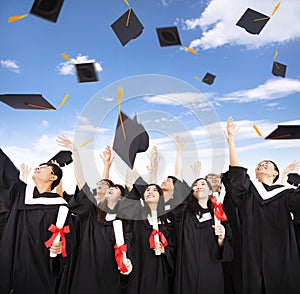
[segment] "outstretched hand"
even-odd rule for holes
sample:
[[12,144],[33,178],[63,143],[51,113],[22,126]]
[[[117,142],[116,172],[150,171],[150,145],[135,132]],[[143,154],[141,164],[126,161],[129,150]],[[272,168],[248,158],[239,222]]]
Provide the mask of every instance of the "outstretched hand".
[[232,117],[228,117],[226,127],[226,131],[224,131],[224,134],[227,140],[232,139],[234,139],[239,129],[233,121]]
[[67,149],[72,152],[75,151],[76,151],[76,146],[72,143],[74,142],[62,134],[58,136],[57,135],[56,142],[57,142],[59,146],[65,147]]

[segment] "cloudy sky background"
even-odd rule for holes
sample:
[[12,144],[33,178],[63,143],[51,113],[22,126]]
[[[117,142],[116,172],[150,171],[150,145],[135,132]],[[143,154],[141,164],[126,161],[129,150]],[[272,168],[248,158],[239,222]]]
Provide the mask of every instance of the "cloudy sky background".
[[[212,170],[226,171],[228,165],[225,142],[221,132],[225,125],[228,116],[232,116],[240,129],[237,139],[240,163],[252,172],[257,162],[266,158],[274,160],[282,170],[293,159],[299,159],[299,140],[263,140],[279,124],[300,124],[299,108],[300,98],[299,24],[300,5],[298,0],[281,1],[280,6],[259,35],[251,35],[235,24],[248,7],[267,15],[271,14],[278,1],[266,0],[239,1],[231,0],[198,1],[186,0],[128,1],[144,26],[143,33],[123,47],[109,26],[129,8],[124,1],[94,1],[65,0],[56,24],[32,15],[13,23],[7,23],[10,16],[29,13],[33,0],[2,0],[0,6],[0,34],[1,38],[0,59],[0,82],[2,94],[17,93],[40,93],[57,108],[65,95],[70,94],[66,104],[55,111],[32,110],[28,111],[16,110],[0,103],[0,137],[1,147],[18,167],[23,162],[33,166],[53,156],[59,149],[55,141],[56,136],[62,133],[72,138],[77,131],[84,133],[81,141],[93,137],[93,142],[84,148],[94,153],[93,160],[101,175],[102,163],[99,155],[106,145],[112,145],[117,118],[117,85],[122,87],[124,92],[123,111],[132,117],[136,113],[143,123],[150,128],[150,149],[144,154],[139,154],[136,160],[137,168],[143,173],[148,162],[147,156],[152,146],[156,145],[160,153],[162,166],[159,181],[174,170],[175,146],[172,138],[176,133],[175,125],[180,122],[185,128],[183,132],[177,132],[184,137],[188,133],[185,167],[187,171],[193,161],[201,160],[203,164],[202,175]],[[197,50],[196,56],[181,46],[160,47],[155,28],[177,25],[183,47],[191,47]],[[157,93],[150,95],[139,82],[139,76],[154,75],[174,78],[174,87],[170,84],[168,93]],[[99,82],[78,83],[73,63],[95,61]],[[278,53],[276,60],[288,66],[285,78],[272,76],[271,70],[276,49]],[[72,164],[65,168],[66,179],[64,183],[67,190],[73,190]],[[118,182],[124,181],[122,174],[117,159],[112,169],[112,179]],[[207,71],[217,76],[211,86],[193,78],[197,75],[201,80]],[[85,111],[90,102],[99,99],[99,103],[94,109],[95,119],[85,115]],[[210,128],[205,119],[207,115],[217,119],[217,126]],[[128,80],[137,77],[136,89],[127,87]],[[174,91],[180,83],[187,84],[188,91]],[[216,153],[222,158],[217,167],[212,163]],[[258,126],[264,137],[259,137],[253,128],[253,123]],[[220,142],[213,142],[212,130],[218,133]],[[73,62],[68,62],[62,57],[61,53],[67,53]],[[110,105],[110,111],[106,113],[104,105]],[[198,149],[190,154],[192,144]],[[218,143],[218,150],[213,146]]]

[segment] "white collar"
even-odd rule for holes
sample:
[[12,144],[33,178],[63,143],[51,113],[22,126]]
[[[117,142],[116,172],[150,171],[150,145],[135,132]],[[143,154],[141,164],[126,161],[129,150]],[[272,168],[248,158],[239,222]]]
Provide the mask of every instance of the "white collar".
[[252,179],[251,181],[255,187],[257,191],[263,200],[266,200],[271,198],[275,196],[281,192],[287,189],[291,189],[290,188],[285,186],[272,189],[271,191],[267,191],[264,186],[263,183],[260,182],[256,179]]
[[117,214],[115,214],[107,213],[105,217],[105,220],[108,221],[112,221],[116,219]]
[[27,205],[33,205],[37,204],[46,205],[50,205],[67,204],[67,202],[61,197],[57,197],[53,198],[43,197],[33,198],[33,194],[35,186],[33,181],[28,181],[27,186],[26,184],[25,199],[24,203]]
[[198,214],[196,216],[200,223],[206,221],[210,220],[211,219],[212,219],[211,213],[209,212],[205,212],[207,213],[203,213],[201,217],[201,219]]

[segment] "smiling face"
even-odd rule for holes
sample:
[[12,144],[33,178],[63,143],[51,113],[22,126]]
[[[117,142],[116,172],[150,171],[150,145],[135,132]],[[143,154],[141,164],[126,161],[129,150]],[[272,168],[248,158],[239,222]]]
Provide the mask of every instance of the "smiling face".
[[154,185],[149,185],[146,189],[144,193],[144,199],[146,203],[158,203],[160,198],[160,194],[158,188]]
[[212,193],[212,190],[208,183],[208,181],[204,179],[200,179],[195,182],[194,183],[192,188],[193,190],[193,196],[199,201],[208,201],[209,197]]
[[222,184],[220,176],[216,174],[211,173],[211,174],[206,175],[205,179],[208,180],[211,185],[214,192],[218,191],[221,187]]
[[108,188],[105,194],[105,198],[108,200],[114,201],[118,201],[121,197],[121,191],[119,187],[115,186]]
[[32,177],[35,183],[44,184],[50,184],[51,187],[51,185],[57,178],[53,171],[53,167],[51,165],[43,164],[34,169],[34,173]]
[[257,181],[263,182],[263,179],[267,177],[271,178],[274,180],[279,174],[279,173],[276,169],[275,165],[270,161],[264,160],[266,161],[262,161],[256,166],[255,170],[256,178],[259,180]]
[[109,185],[108,181],[104,180],[100,180],[97,184],[97,192],[98,196],[100,194],[105,194],[110,187],[110,183]]
[[172,178],[167,178],[164,180],[163,181],[161,185],[161,189],[164,191],[172,191],[174,190],[174,186]]

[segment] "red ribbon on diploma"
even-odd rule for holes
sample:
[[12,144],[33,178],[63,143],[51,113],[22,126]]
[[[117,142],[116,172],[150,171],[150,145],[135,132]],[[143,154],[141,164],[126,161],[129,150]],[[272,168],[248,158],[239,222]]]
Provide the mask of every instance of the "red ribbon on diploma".
[[60,237],[62,245],[62,256],[65,257],[67,256],[66,251],[66,240],[64,234],[66,234],[70,232],[69,224],[68,226],[65,226],[60,229],[54,225],[52,223],[47,230],[53,233],[51,237],[45,242],[44,243],[47,248],[48,248],[53,244],[54,240],[59,233],[60,233]]
[[122,273],[126,273],[128,270],[126,266],[123,262],[123,252],[127,252],[127,246],[128,245],[124,244],[119,247],[118,247],[116,243],[114,246],[115,252],[115,258],[119,268]]
[[211,201],[213,204],[214,210],[214,214],[218,220],[221,220],[226,221],[227,219],[227,217],[223,209],[223,203],[221,203],[217,204],[217,200],[215,196],[213,196],[212,198],[211,196]]
[[155,244],[154,237],[157,233],[159,236],[160,240],[164,247],[166,247],[168,244],[167,240],[163,234],[163,233],[154,229],[153,229],[151,234],[149,238],[150,248],[155,248]]

